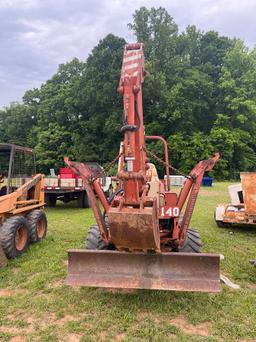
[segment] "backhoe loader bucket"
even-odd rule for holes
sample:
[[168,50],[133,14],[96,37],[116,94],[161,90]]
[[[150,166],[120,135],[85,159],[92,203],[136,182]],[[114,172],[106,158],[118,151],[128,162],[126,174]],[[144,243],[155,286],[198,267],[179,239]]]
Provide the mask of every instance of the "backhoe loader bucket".
[[220,292],[220,283],[219,264],[220,260],[219,255],[214,254],[172,253],[150,254],[101,250],[68,250],[68,269],[67,284],[74,286],[101,287],[114,288],[146,289],[188,291]]

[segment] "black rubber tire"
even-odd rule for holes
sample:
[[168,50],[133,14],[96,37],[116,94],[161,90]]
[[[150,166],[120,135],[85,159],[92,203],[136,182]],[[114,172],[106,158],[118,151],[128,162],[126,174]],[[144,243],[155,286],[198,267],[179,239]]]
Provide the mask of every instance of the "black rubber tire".
[[45,202],[46,206],[51,207],[55,207],[56,205],[57,199],[57,195],[55,194],[45,194]]
[[93,250],[99,250],[106,249],[107,246],[102,237],[100,233],[99,228],[97,224],[93,224],[89,229],[86,240],[85,247],[86,249]]
[[[44,239],[47,233],[47,219],[44,211],[37,209],[32,211],[26,216],[26,217],[30,227],[30,242],[37,242]],[[43,225],[39,228],[38,226],[39,224]]]
[[79,208],[89,208],[90,206],[89,200],[87,195],[86,191],[83,191],[79,193],[78,198],[78,204]]
[[85,243],[85,249],[94,250],[115,250],[115,246],[112,244],[106,244],[103,239],[101,234],[100,233],[99,228],[97,224],[93,224],[89,229]]
[[[14,216],[16,217],[11,217],[6,220],[0,228],[0,243],[4,251],[7,258],[14,258],[19,256],[27,249],[29,242],[29,235],[30,229],[29,222],[22,216]],[[25,230],[24,245],[22,248],[18,249],[16,247],[16,240],[15,242],[16,235],[18,231],[23,226]],[[26,234],[27,231],[27,236]]]
[[198,232],[199,231],[197,231],[193,229],[188,229],[186,239],[182,247],[179,247],[179,252],[194,253],[201,253],[202,244],[200,236]]
[[225,228],[229,226],[227,225],[222,221],[216,220],[215,220],[216,224],[219,228]]

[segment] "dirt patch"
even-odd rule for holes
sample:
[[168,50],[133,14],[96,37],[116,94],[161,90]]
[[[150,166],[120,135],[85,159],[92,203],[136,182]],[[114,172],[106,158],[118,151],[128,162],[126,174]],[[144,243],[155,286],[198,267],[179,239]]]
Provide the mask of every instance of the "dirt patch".
[[58,325],[62,325],[68,322],[75,321],[79,320],[80,318],[80,316],[77,316],[67,315],[59,319],[55,319],[54,323],[56,323]]
[[65,280],[63,279],[59,279],[61,280],[58,280],[50,284],[49,283],[49,288],[59,288],[65,285]]
[[202,323],[195,325],[188,323],[186,319],[183,317],[180,317],[173,319],[169,322],[173,325],[180,329],[184,332],[188,334],[200,336],[208,336],[209,334],[209,323]]
[[163,321],[162,317],[154,317],[154,319],[155,323],[159,325],[159,323],[160,325]]
[[20,268],[12,268],[12,271],[14,274],[18,274],[20,270]]
[[100,333],[99,335],[101,340],[105,340],[106,339],[108,335],[108,331],[105,330],[101,332]]
[[138,322],[148,320],[150,320],[156,324],[156,325],[161,326],[165,320],[162,315],[159,315],[155,313],[153,315],[149,310],[145,310],[145,309],[143,310],[139,310],[137,313],[136,317]]
[[99,288],[95,290],[101,292],[106,292],[114,294],[124,294],[135,293],[136,291],[136,289],[130,289],[114,288]]
[[[19,311],[14,315],[8,315],[7,318],[11,324],[15,325],[15,321],[17,317],[22,317],[24,322],[26,325],[25,327],[7,326],[0,326],[0,333],[8,333],[12,335],[16,335],[17,340],[10,340],[12,341],[21,342],[26,341],[27,334],[33,334],[39,329],[46,329],[49,325],[53,324],[58,327],[61,327],[69,322],[80,320],[82,316],[78,315],[77,316],[67,315],[61,318],[56,317],[55,313],[49,313],[38,316],[36,316],[32,313],[28,314],[29,313],[23,311]],[[65,341],[70,342],[76,342],[80,341],[81,336],[78,334],[69,334],[65,336]],[[19,340],[20,336],[24,339]]]
[[0,289],[0,297],[9,297],[13,295],[14,294],[12,290],[8,289]]
[[7,326],[1,326],[0,328],[0,332],[5,333],[7,333],[15,335],[22,335],[28,333],[26,332],[31,332],[34,330],[32,328],[32,331],[27,327],[25,328],[9,327],[11,326],[5,327]]
[[73,288],[71,289],[77,292],[79,292],[81,288],[81,286],[71,285],[69,285],[69,288]]
[[[151,317],[150,311],[145,309],[141,309],[139,310],[138,311],[136,317],[138,321],[142,321],[150,317]],[[153,318],[155,322],[156,320],[157,319],[155,313]]]
[[51,324],[56,324],[54,325],[60,326],[64,325],[66,323],[74,321],[77,321],[82,318],[81,317],[80,315],[75,316],[69,315],[65,315],[65,316],[61,318],[57,318],[55,314],[53,313],[49,313],[49,314],[41,316],[42,317],[35,318],[32,316],[26,317],[26,321],[30,324],[35,327],[37,325],[42,328],[44,328]]
[[122,334],[118,334],[115,338],[115,341],[119,342],[123,341],[126,337],[126,334],[124,333],[120,333]]
[[11,290],[13,289],[4,288],[2,289],[0,289],[0,298],[3,297],[8,297],[16,295],[16,294],[25,292],[25,290],[19,289]]
[[68,334],[66,340],[64,341],[69,342],[79,342],[81,338],[81,336],[77,334]]
[[25,342],[26,340],[27,339],[23,336],[14,336],[16,337],[12,337],[9,341],[10,342]]
[[212,190],[212,191],[210,190],[200,189],[200,195],[202,196],[213,197],[220,196],[220,195],[224,193],[222,191]]

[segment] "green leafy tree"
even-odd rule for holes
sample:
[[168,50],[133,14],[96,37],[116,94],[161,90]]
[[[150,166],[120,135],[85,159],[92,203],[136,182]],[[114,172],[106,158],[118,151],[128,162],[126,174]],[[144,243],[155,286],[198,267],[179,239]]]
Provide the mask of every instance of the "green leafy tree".
[[4,142],[14,143],[20,145],[26,145],[28,136],[30,131],[35,124],[36,126],[37,120],[36,115],[31,107],[27,105],[14,103],[0,112],[0,128],[1,140]]
[[[233,178],[238,177],[239,172],[255,170],[256,140],[255,136],[256,116],[256,49],[249,50],[242,41],[221,36],[215,31],[203,32],[193,26],[189,26],[179,34],[178,27],[171,16],[163,7],[153,8],[140,7],[133,15],[133,21],[127,26],[134,34],[136,40],[143,43],[145,47],[145,65],[148,72],[143,88],[143,100],[145,129],[147,134],[164,136],[169,141],[171,163],[186,173],[200,160],[207,158],[216,151],[221,151],[221,159],[213,171],[216,178]],[[77,160],[107,162],[111,161],[118,153],[122,120],[122,98],[117,92],[125,40],[110,33],[92,50],[86,62],[76,58],[65,64],[60,65],[56,73],[38,89],[28,90],[24,95],[22,104],[14,104],[0,111],[0,133],[3,141],[31,146],[36,148],[38,163],[41,171],[48,172],[50,167],[59,167],[63,165],[63,156],[68,155]],[[149,148],[163,158],[163,152],[161,143],[150,143]]]
[[63,157],[68,155],[72,158],[72,154],[70,153],[71,139],[71,134],[66,131],[64,127],[59,125],[56,123],[50,123],[46,130],[38,129],[38,142],[35,149],[37,160],[38,168],[43,172],[48,174],[51,167],[57,169],[63,166]]

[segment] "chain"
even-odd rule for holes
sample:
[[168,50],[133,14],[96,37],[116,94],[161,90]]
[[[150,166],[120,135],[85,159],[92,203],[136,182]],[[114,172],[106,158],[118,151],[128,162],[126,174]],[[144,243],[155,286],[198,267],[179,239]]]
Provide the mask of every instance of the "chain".
[[104,174],[113,166],[123,153],[124,152],[122,152],[118,154],[111,162],[107,164],[105,168],[101,171],[97,173],[92,177],[92,181],[93,181],[106,175]]
[[[150,155],[154,158],[160,163],[165,166],[167,165],[166,162],[161,159],[152,152],[148,150],[146,148],[144,149],[146,153]],[[188,179],[191,179],[191,177],[185,174],[171,165],[168,165],[169,169],[173,170],[174,171],[180,175],[181,175]]]
[[[106,166],[102,171],[97,173],[92,177],[92,181],[93,181],[106,175],[104,174],[113,166],[123,153],[124,152],[120,152],[110,163],[109,162]],[[165,166],[167,165],[166,162],[161,159],[152,152],[144,148],[145,152],[150,155],[155,159],[161,164]],[[188,179],[191,179],[191,177],[185,174],[181,171],[177,169],[171,165],[168,165],[169,169],[170,169],[183,176]]]

